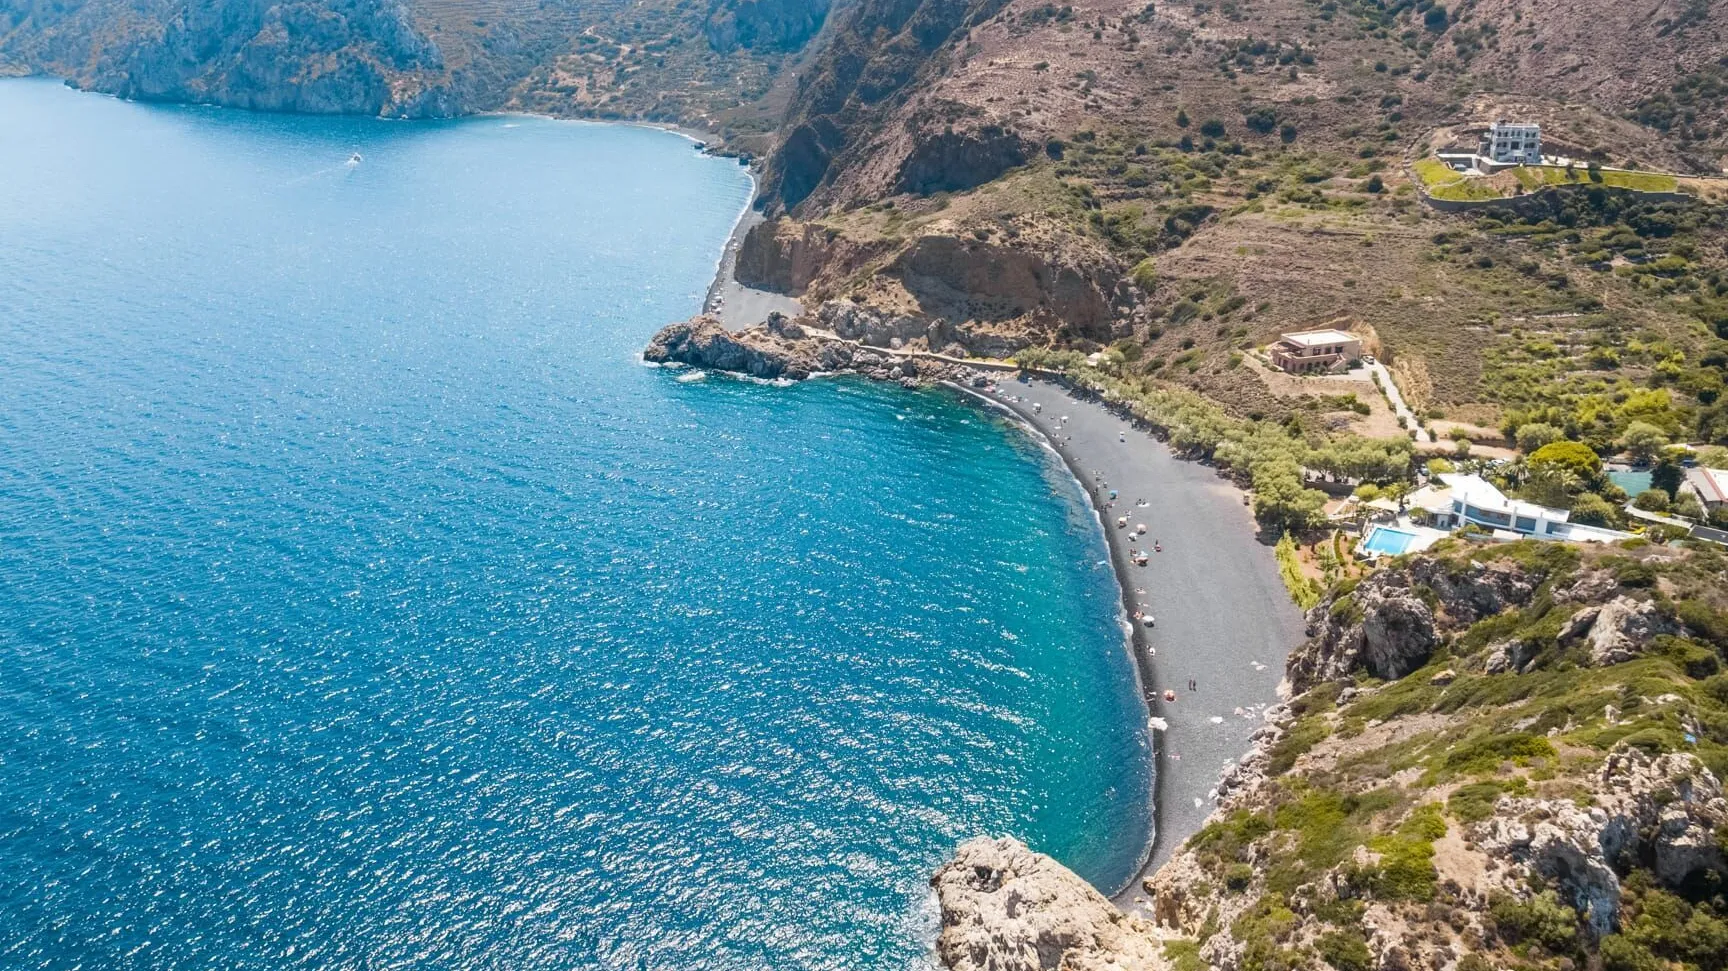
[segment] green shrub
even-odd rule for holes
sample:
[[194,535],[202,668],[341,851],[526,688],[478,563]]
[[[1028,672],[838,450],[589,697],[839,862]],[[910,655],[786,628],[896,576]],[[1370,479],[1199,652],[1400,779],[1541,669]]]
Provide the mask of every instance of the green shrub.
[[1633,501],[1633,505],[1639,509],[1652,512],[1665,513],[1669,511],[1670,505],[1670,497],[1666,491],[1652,488],[1639,493]]
[[1490,913],[1501,937],[1511,944],[1530,942],[1538,944],[1552,953],[1563,954],[1575,950],[1578,936],[1578,913],[1562,902],[1555,891],[1547,890],[1525,902],[1503,896],[1490,905]]
[[1594,451],[1582,443],[1567,441],[1556,441],[1540,447],[1530,456],[1529,463],[1532,472],[1542,468],[1558,468],[1570,472],[1586,482],[1596,479],[1601,471],[1601,459]]
[[1548,423],[1532,422],[1518,427],[1513,436],[1519,449],[1528,455],[1535,452],[1545,446],[1564,439],[1564,431]]
[[1633,588],[1648,588],[1654,586],[1658,578],[1656,570],[1650,565],[1639,560],[1623,557],[1617,557],[1604,562],[1609,568],[1616,581],[1622,585]]
[[1490,732],[1460,743],[1447,753],[1441,765],[1446,774],[1475,774],[1495,771],[1504,761],[1525,762],[1532,758],[1552,758],[1555,754],[1552,744],[1544,737],[1523,732],[1494,733]]
[[1165,942],[1162,949],[1164,957],[1170,962],[1176,971],[1210,971],[1210,967],[1199,954],[1199,942],[1186,939],[1173,939]]
[[1371,971],[1373,964],[1372,955],[1360,931],[1354,930],[1335,930],[1322,935],[1315,941],[1315,947],[1320,956],[1338,971]]
[[1227,888],[1232,891],[1239,892],[1246,889],[1252,882],[1255,874],[1253,867],[1246,863],[1236,863],[1230,865],[1225,872],[1224,881]]
[[1143,290],[1150,291],[1156,287],[1157,281],[1155,262],[1152,257],[1146,257],[1134,266],[1130,274],[1133,282]]
[[1220,822],[1209,823],[1189,841],[1189,847],[1199,854],[1210,856],[1220,860],[1235,860],[1244,848],[1272,830],[1272,824],[1265,816],[1245,810],[1237,810]]
[[1675,604],[1676,615],[1688,631],[1720,649],[1728,649],[1728,613],[1717,609],[1702,601],[1688,598]]
[[1593,493],[1583,493],[1574,500],[1571,507],[1571,521],[1584,525],[1611,527],[1619,523],[1619,511],[1600,495]]
[[1668,961],[1683,962],[1686,968],[1709,969],[1728,967],[1728,916],[1718,912],[1707,903],[1691,903],[1669,892],[1651,887],[1647,873],[1636,872],[1627,880],[1622,912],[1621,943],[1609,946],[1610,938],[1603,940],[1602,955],[1605,967],[1620,971],[1644,971],[1661,966]]
[[1319,584],[1302,572],[1294,541],[1287,531],[1275,546],[1275,557],[1279,567],[1281,577],[1293,601],[1304,611],[1316,606],[1323,594]]
[[1270,774],[1277,775],[1289,770],[1298,758],[1330,735],[1330,729],[1324,717],[1315,716],[1299,720],[1274,746],[1271,752],[1268,769]]
[[1499,797],[1506,791],[1506,786],[1496,780],[1462,785],[1448,797],[1447,809],[1456,818],[1465,823],[1476,822],[1489,818]]
[[1654,955],[1646,948],[1621,935],[1611,935],[1600,942],[1598,951],[1604,971],[1667,971],[1668,963]]
[[1653,639],[1648,652],[1673,659],[1689,677],[1698,680],[1707,679],[1717,674],[1720,669],[1720,658],[1714,649],[1683,638],[1664,635]]

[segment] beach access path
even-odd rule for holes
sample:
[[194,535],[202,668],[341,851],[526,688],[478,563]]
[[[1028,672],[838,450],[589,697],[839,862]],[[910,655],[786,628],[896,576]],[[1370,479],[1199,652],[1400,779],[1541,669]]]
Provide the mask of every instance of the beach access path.
[[[1286,656],[1303,638],[1303,620],[1281,581],[1271,547],[1262,541],[1243,493],[1211,466],[1178,458],[1148,430],[1112,412],[1102,401],[1078,397],[1052,381],[1005,373],[995,392],[982,392],[1042,434],[1094,497],[1129,610],[1151,612],[1156,627],[1134,624],[1136,662],[1152,714],[1168,722],[1167,730],[1153,732],[1157,762],[1155,790],[1157,831],[1148,866],[1115,901],[1134,910],[1143,879],[1200,828],[1213,807],[1213,791],[1225,766],[1244,755],[1268,705],[1275,703]],[[1130,549],[1152,550],[1154,539],[1163,547],[1142,567],[1133,564]],[[1142,522],[1150,531],[1136,539],[1130,532]],[[1173,703],[1162,700],[1166,689],[1176,694]],[[1126,529],[1114,525],[1121,515],[1129,520]]]

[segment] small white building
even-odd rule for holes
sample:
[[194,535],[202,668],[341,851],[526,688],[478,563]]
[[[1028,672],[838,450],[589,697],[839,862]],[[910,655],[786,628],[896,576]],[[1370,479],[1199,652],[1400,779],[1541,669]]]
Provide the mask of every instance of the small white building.
[[1497,121],[1492,123],[1484,137],[1480,153],[1496,164],[1504,165],[1541,164],[1540,126],[1536,124]]

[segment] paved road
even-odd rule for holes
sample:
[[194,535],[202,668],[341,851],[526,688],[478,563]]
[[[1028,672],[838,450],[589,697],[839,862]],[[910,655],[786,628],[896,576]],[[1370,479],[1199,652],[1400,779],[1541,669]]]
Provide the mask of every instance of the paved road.
[[[1159,831],[1150,864],[1161,864],[1183,840],[1198,830],[1212,809],[1211,793],[1224,766],[1242,756],[1266,706],[1276,701],[1286,655],[1303,637],[1301,617],[1282,584],[1271,547],[1262,542],[1241,493],[1211,467],[1175,458],[1161,442],[1095,402],[1078,400],[1054,383],[1012,377],[1001,384],[1003,395],[995,396],[1044,433],[1085,486],[1095,486],[1102,504],[1112,488],[1120,495],[1115,505],[1101,509],[1119,575],[1126,577],[1125,600],[1129,609],[1146,608],[1156,617],[1156,629],[1135,628],[1157,655],[1139,658],[1154,713],[1169,723],[1168,730],[1157,734]],[[1135,542],[1113,524],[1120,514],[1149,525],[1149,536]],[[1128,548],[1149,547],[1154,536],[1164,546],[1144,568],[1131,565]],[[1141,891],[1138,880],[1117,901],[1129,906]],[[1176,691],[1174,703],[1161,700],[1165,689]]]

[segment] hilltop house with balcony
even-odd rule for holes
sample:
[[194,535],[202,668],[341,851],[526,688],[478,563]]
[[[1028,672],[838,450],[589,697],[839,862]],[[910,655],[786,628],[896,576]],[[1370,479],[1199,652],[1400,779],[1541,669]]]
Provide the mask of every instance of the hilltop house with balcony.
[[1281,334],[1279,340],[1270,346],[1269,355],[1273,364],[1289,373],[1300,374],[1344,370],[1361,358],[1361,338],[1346,332],[1330,329]]
[[1472,175],[1491,174],[1513,166],[1542,164],[1540,126],[1536,124],[1495,121],[1483,132],[1474,147],[1455,146],[1437,151],[1434,156],[1453,170]]
[[1497,165],[1541,165],[1540,125],[1534,124],[1497,121],[1491,124],[1482,141],[1480,154],[1484,156]]

